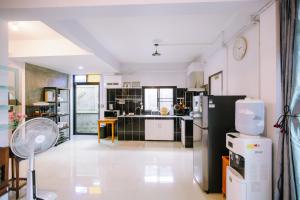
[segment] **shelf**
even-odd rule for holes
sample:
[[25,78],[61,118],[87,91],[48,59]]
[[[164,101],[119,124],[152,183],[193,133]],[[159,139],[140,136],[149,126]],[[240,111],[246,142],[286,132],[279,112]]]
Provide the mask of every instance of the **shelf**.
[[70,90],[68,88],[64,88],[50,87],[44,87],[45,90]]
[[65,126],[67,127],[59,128],[59,132],[60,131],[70,128],[69,126]]
[[56,146],[63,143],[68,140],[70,139],[65,137],[61,137],[56,141],[58,142],[54,145]]
[[51,104],[62,103],[69,103],[69,101],[56,101],[58,102],[54,101],[48,101],[47,103]]
[[64,116],[68,116],[70,114],[57,114],[58,117]]
[[[44,93],[47,91],[53,91],[53,96],[56,98],[48,100],[56,100],[54,101],[50,101],[47,103],[51,104],[52,108],[54,108],[54,112],[56,112],[54,121],[57,123],[63,119],[59,117],[64,117],[68,118],[66,120],[68,124],[70,124],[70,113],[62,113],[65,112],[69,112],[70,110],[70,93],[68,88],[47,87],[46,87],[44,89]],[[70,125],[58,129],[60,134],[57,142],[56,145],[58,145],[70,139],[70,128],[69,126]],[[63,112],[58,112],[58,111],[62,111]]]
[[140,101],[143,99],[141,98],[116,98],[117,101]]

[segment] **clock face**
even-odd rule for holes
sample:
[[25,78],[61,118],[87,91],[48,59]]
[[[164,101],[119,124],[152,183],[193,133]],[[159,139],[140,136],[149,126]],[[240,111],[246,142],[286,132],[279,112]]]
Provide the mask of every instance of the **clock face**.
[[244,57],[246,53],[247,49],[247,42],[245,38],[244,37],[240,37],[236,39],[234,43],[233,50],[233,55],[236,60],[242,60]]

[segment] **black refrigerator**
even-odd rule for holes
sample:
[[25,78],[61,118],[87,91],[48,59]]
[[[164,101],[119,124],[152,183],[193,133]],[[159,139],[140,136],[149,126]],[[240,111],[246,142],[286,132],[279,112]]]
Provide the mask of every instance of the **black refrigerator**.
[[221,192],[222,184],[222,156],[228,155],[228,151],[226,147],[226,133],[235,131],[235,102],[240,99],[244,99],[246,96],[200,96],[200,104],[201,108],[199,117],[193,119],[193,172],[195,181],[199,184],[202,190],[211,193],[217,193]]

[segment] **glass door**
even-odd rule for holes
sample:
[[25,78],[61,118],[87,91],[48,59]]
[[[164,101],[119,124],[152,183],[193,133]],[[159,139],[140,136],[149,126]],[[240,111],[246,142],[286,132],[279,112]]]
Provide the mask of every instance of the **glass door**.
[[74,122],[75,125],[74,134],[79,134],[86,135],[97,134],[97,121],[99,118],[99,84],[83,83],[75,83],[74,88],[75,96],[74,94],[75,102],[75,117]]

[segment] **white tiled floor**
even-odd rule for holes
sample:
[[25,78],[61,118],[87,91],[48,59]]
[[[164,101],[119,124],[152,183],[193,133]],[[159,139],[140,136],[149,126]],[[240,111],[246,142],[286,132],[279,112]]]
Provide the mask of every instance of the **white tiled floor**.
[[[40,155],[36,158],[36,164],[38,187],[42,189],[47,189],[56,192],[60,200],[95,199],[116,200],[120,199],[125,200],[203,200],[222,199],[221,194],[212,194],[208,195],[202,192],[198,185],[193,182],[192,171],[192,150],[183,148],[180,143],[170,142],[120,142],[116,141],[114,145],[108,140],[103,140],[99,146],[96,136],[75,136],[73,140],[52,149],[47,152]],[[22,161],[22,174],[25,175],[27,162]]]

